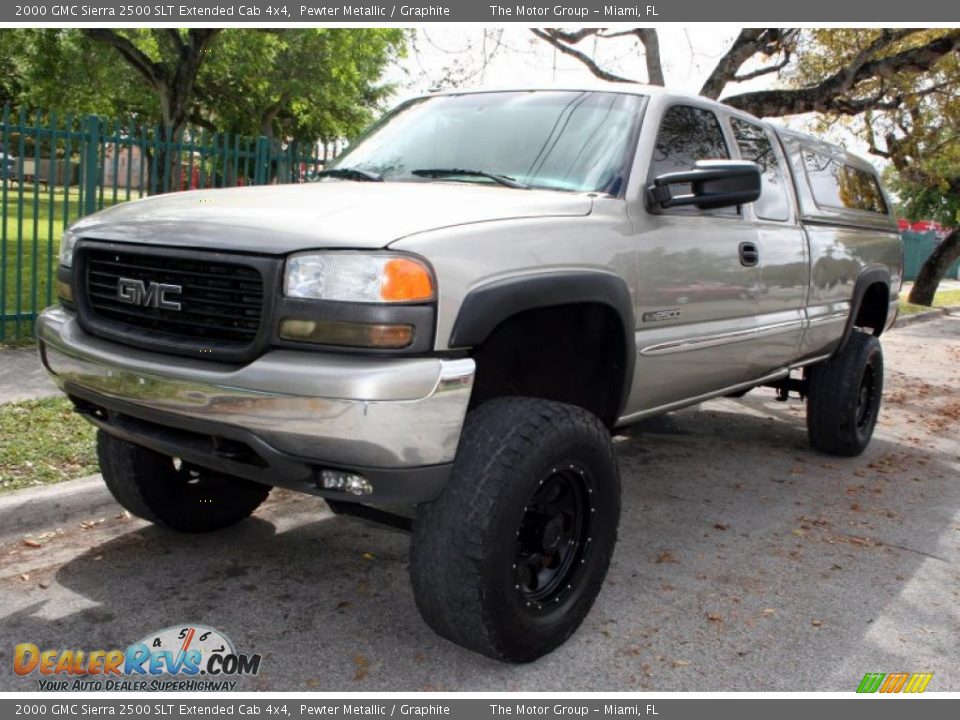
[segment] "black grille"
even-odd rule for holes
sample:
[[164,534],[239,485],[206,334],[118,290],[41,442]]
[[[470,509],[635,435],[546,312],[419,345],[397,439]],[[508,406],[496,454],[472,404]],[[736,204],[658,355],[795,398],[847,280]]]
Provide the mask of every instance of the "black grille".
[[[200,253],[170,253],[87,247],[81,255],[85,290],[85,309],[96,332],[135,342],[146,340],[148,345],[168,345],[172,349],[222,353],[252,348],[258,337],[264,310],[264,279],[259,269],[251,264],[206,258]],[[117,292],[121,277],[143,284],[149,290],[151,283],[180,286],[180,292],[168,291],[164,298],[180,304],[180,310],[169,308],[123,302]]]

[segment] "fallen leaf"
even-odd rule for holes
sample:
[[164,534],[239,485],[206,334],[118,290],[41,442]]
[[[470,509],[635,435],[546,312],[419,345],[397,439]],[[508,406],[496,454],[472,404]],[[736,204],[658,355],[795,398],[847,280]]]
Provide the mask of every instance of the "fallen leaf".
[[364,552],[362,555],[363,559],[367,560],[371,560],[375,559],[373,554],[368,552]]
[[369,661],[361,654],[356,654],[353,659],[353,661],[356,667],[356,671],[354,676],[354,680],[362,680],[368,675]]
[[38,548],[42,547],[42,543],[30,538],[23,539],[23,545],[33,548]]
[[766,608],[764,609],[763,609],[762,613],[764,617],[769,617],[775,615],[776,611],[775,609],[771,608]]
[[19,576],[22,581],[29,581],[30,577],[30,575],[28,574],[23,574]]
[[677,563],[678,561],[671,551],[667,550],[663,550],[657,557],[655,561],[657,564],[670,563]]
[[709,621],[714,622],[722,622],[721,616],[715,613],[707,613],[706,617]]
[[723,531],[727,530],[730,526],[727,524],[720,523],[716,523],[713,525],[714,529],[715,529]]
[[818,619],[815,619],[811,621],[811,625],[815,627],[821,627],[822,623],[822,621]]
[[672,663],[672,667],[677,668],[690,666],[688,661],[680,660],[673,660]]

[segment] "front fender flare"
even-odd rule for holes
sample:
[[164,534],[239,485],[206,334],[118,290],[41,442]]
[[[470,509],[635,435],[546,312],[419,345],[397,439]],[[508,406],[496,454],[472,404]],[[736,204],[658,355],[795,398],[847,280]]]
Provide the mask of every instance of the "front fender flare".
[[607,306],[615,311],[621,322],[625,350],[624,367],[624,386],[621,392],[620,410],[625,404],[632,386],[636,351],[635,333],[635,317],[632,298],[625,282],[621,277],[612,273],[596,271],[556,271],[500,279],[489,282],[470,291],[464,299],[452,329],[448,345],[451,349],[477,347],[503,322],[521,312],[550,307],[581,304],[598,304]]

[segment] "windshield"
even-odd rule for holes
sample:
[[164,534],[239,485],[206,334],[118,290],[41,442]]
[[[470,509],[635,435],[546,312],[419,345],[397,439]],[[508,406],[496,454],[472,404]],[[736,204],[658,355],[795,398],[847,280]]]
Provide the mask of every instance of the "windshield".
[[[480,93],[429,97],[404,105],[378,122],[331,167],[358,169],[391,180],[434,182],[451,180],[493,184],[495,179],[483,175],[504,177],[530,187],[571,191],[617,193],[623,184],[643,101],[641,96],[607,92],[528,91]],[[440,170],[463,170],[471,173],[429,173]]]

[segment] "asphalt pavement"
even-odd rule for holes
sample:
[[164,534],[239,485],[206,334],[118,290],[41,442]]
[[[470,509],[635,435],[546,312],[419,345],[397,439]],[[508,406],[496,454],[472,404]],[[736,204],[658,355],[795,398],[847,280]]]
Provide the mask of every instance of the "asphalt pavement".
[[263,654],[260,675],[243,679],[238,689],[355,691],[854,690],[866,672],[934,672],[928,691],[960,690],[960,440],[960,317],[950,316],[896,329],[883,337],[887,368],[884,410],[875,439],[863,457],[844,460],[815,453],[807,442],[801,402],[777,403],[772,390],[756,390],[740,400],[720,400],[645,423],[615,440],[625,485],[620,540],[604,590],[581,628],[562,649],[528,666],[506,666],[463,650],[435,636],[417,614],[407,577],[408,537],[396,531],[333,515],[321,500],[276,491],[254,517],[231,529],[205,536],[177,536],[125,515],[95,478],[0,497],[0,690],[36,690],[36,680],[16,677],[9,670],[14,643],[31,642],[44,648],[119,649],[157,629],[198,622],[225,632],[241,652]]

